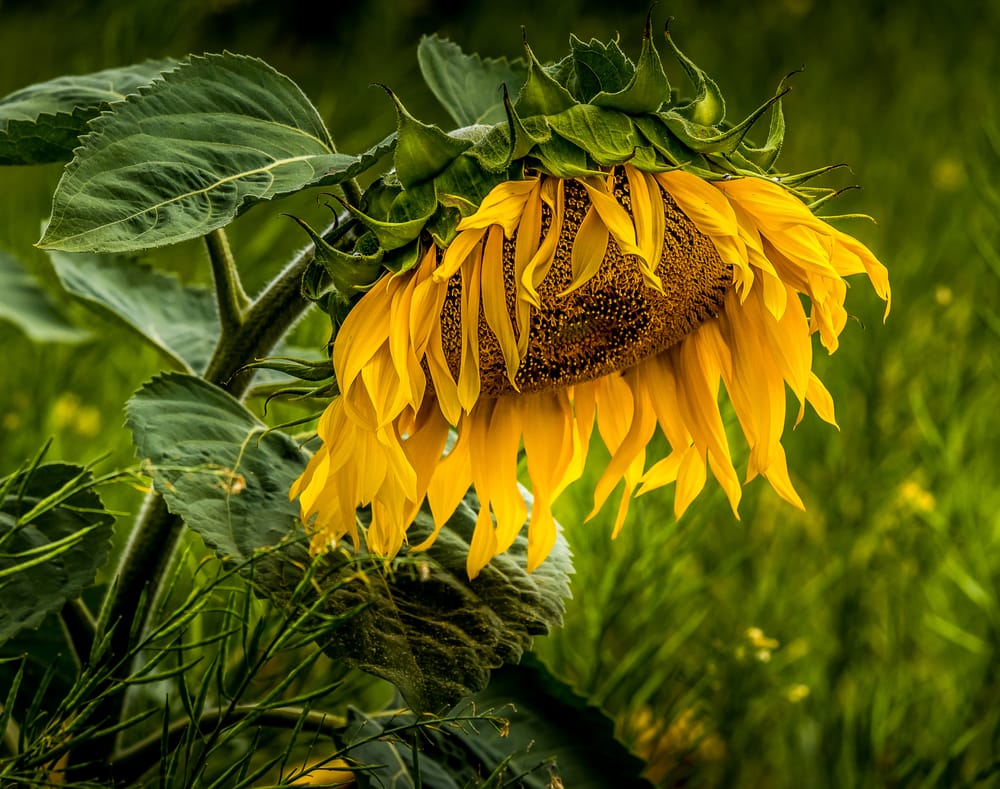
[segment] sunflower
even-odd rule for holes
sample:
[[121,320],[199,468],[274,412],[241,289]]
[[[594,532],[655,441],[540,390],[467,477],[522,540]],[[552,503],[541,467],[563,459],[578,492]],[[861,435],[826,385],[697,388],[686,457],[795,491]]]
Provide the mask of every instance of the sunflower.
[[[319,552],[348,536],[359,543],[357,507],[371,506],[366,545],[374,553],[393,557],[406,541],[407,528],[425,502],[439,531],[471,486],[482,503],[466,563],[470,578],[511,545],[528,520],[528,570],[542,562],[556,541],[552,502],[584,469],[594,427],[611,458],[595,486],[593,516],[621,486],[613,535],[621,531],[632,497],[674,483],[674,512],[680,517],[713,474],[737,516],[743,483],[762,475],[789,504],[804,507],[790,479],[783,447],[787,385],[800,404],[798,420],[808,402],[821,419],[836,425],[832,397],[812,370],[812,334],[832,354],[846,322],[846,276],[865,273],[889,308],[887,270],[863,244],[816,216],[797,191],[765,168],[751,165],[743,135],[725,150],[698,150],[707,138],[732,138],[720,119],[691,131],[714,96],[714,84],[683,58],[703,97],[680,108],[668,107],[662,94],[637,109],[634,86],[652,61],[647,36],[639,63],[624,73],[618,93],[585,91],[569,77],[564,87],[528,53],[528,75],[517,106],[505,99],[506,166],[496,169],[459,134],[445,169],[438,162],[422,180],[412,178],[413,167],[397,154],[393,197],[404,200],[430,185],[435,199],[414,238],[386,244],[389,210],[380,220],[361,214],[389,252],[405,250],[407,263],[388,268],[350,309],[334,340],[332,359],[339,392],[319,420],[321,445],[292,489]],[[577,135],[584,158],[566,153],[566,115],[581,108],[604,124],[625,117],[630,136],[612,153]],[[750,450],[742,483],[735,466],[718,400],[722,385]],[[448,192],[450,171],[478,164],[490,189],[476,199]],[[436,139],[400,108],[400,144],[408,127]],[[518,471],[522,453],[533,502],[529,514]],[[670,450],[655,458],[648,450],[658,431]],[[769,144],[783,126],[772,120]],[[417,546],[418,551],[433,542],[437,531]],[[415,226],[397,218],[396,228]]]

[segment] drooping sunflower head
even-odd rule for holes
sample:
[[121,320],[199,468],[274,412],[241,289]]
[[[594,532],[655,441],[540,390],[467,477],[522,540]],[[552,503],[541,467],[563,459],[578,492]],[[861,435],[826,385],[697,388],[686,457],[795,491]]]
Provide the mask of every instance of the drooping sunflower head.
[[[595,513],[617,487],[623,488],[613,533],[622,527],[631,497],[675,482],[674,509],[679,517],[704,485],[709,470],[723,487],[737,516],[741,489],[719,407],[719,388],[724,386],[749,448],[745,481],[763,475],[789,503],[802,507],[788,473],[781,438],[785,425],[786,386],[825,420],[834,423],[832,399],[812,370],[812,333],[832,353],[846,321],[844,276],[865,273],[889,307],[887,271],[864,245],[815,216],[813,209],[833,192],[804,185],[827,168],[794,176],[773,170],[785,131],[780,101],[785,87],[742,123],[728,124],[717,85],[665,38],[695,88],[694,98],[681,102],[671,90],[647,23],[639,59],[631,62],[616,43],[572,39],[570,56],[544,67],[526,45],[524,62],[482,61],[437,38],[424,39],[418,54],[426,79],[463,127],[449,134],[412,118],[395,97],[399,123],[393,170],[367,190],[362,203],[348,208],[366,229],[353,255],[327,251],[345,262],[380,266],[382,272],[348,313],[334,341],[333,366],[340,392],[318,423],[322,445],[294,487],[318,551],[349,535],[358,543],[357,507],[371,506],[367,548],[390,557],[400,550],[416,511],[426,503],[439,529],[471,486],[482,504],[467,563],[470,577],[511,544],[528,520],[530,570],[545,558],[555,539],[551,502],[583,469],[594,426],[612,457],[595,487]],[[757,148],[747,138],[751,125],[770,109],[766,142]],[[647,457],[647,447],[658,430],[671,447],[664,457]],[[534,497],[530,514],[520,485],[526,480]]]

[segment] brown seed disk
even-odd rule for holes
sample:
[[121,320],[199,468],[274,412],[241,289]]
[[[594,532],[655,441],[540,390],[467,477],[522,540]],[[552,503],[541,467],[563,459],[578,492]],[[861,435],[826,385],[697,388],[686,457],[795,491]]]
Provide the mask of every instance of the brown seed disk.
[[[515,377],[521,393],[557,389],[626,369],[672,346],[703,323],[717,316],[733,278],[732,267],[723,262],[710,238],[700,232],[667,192],[661,189],[665,214],[664,248],[656,272],[662,281],[664,292],[645,286],[637,257],[623,254],[612,237],[598,273],[589,281],[568,295],[560,296],[572,280],[571,250],[577,231],[591,203],[585,189],[574,180],[565,180],[565,214],[551,269],[538,290],[541,308],[532,308],[527,353]],[[516,393],[508,378],[501,347],[480,309],[478,329],[479,341],[481,392],[485,397]],[[451,372],[457,380],[461,355],[460,273],[451,277],[441,316],[443,351]],[[503,241],[503,262],[506,304],[515,326],[514,252],[516,239]],[[627,179],[619,170],[614,183],[615,198],[630,212],[631,204]],[[551,211],[543,205],[542,234],[547,233],[552,221]]]

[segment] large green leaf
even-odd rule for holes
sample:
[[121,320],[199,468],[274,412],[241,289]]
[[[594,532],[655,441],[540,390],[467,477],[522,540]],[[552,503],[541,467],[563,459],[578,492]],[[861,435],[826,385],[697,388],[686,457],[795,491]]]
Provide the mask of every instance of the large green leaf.
[[513,754],[507,770],[513,775],[528,773],[523,785],[543,789],[552,785],[548,770],[549,761],[565,787],[613,786],[619,789],[652,789],[651,784],[640,777],[645,764],[615,738],[613,721],[549,672],[541,662],[529,653],[519,666],[506,666],[494,673],[488,687],[474,697],[474,708],[479,711],[492,710],[509,721],[509,729],[501,733],[492,728],[482,727],[476,735],[461,736],[466,748],[487,766],[498,764],[505,756]]
[[44,291],[12,256],[0,251],[0,319],[12,322],[30,338],[40,342],[79,342],[87,336],[85,332],[71,325],[54,307]]
[[193,57],[95,119],[57,187],[50,219],[40,243],[44,247],[73,251],[121,252],[159,246],[200,236],[225,225],[254,203],[301,190],[307,186],[336,184],[372,165],[382,148],[358,157],[337,153],[319,114],[295,83],[258,59],[230,54]]
[[422,75],[436,97],[460,127],[482,124],[496,124],[506,121],[501,85],[506,84],[509,92],[515,96],[527,77],[526,64],[521,61],[510,62],[504,59],[485,59],[464,53],[457,44],[434,35],[422,38],[418,48],[418,59]]
[[[561,537],[547,560],[532,575],[526,572],[527,537],[523,533],[508,552],[494,559],[473,582],[467,578],[465,566],[478,504],[471,493],[440,532],[431,550],[400,556],[386,569],[381,559],[339,551],[322,556],[312,568],[302,543],[297,503],[288,502],[287,490],[304,467],[308,457],[286,435],[270,431],[230,395],[198,378],[170,373],[148,383],[129,401],[126,412],[140,456],[149,459],[157,488],[163,492],[168,506],[224,557],[247,559],[258,549],[285,544],[255,566],[255,580],[273,599],[287,603],[308,570],[313,586],[328,593],[322,611],[335,617],[363,608],[323,646],[346,662],[394,683],[415,710],[440,709],[485,686],[491,669],[519,659],[533,637],[560,625],[571,565],[568,547]],[[430,515],[421,512],[408,532],[412,542],[420,542],[434,528]]]
[[[640,776],[644,765],[615,738],[613,721],[556,678],[530,652],[520,665],[507,665],[494,672],[488,687],[454,709],[436,723],[408,712],[374,718],[352,711],[342,740],[350,759],[369,767],[356,775],[361,789],[384,787],[411,789],[419,785],[441,787],[476,786],[488,775],[494,780],[488,786],[515,786],[527,789],[549,789],[553,786],[580,787],[614,787],[622,789],[651,789],[651,784]],[[413,762],[412,743],[420,744],[418,767]],[[448,773],[441,776],[442,765],[448,765]]]
[[126,419],[141,458],[150,460],[156,487],[164,494],[170,511],[181,516],[220,556],[241,561],[250,558],[257,549],[276,545],[300,530],[297,506],[288,501],[288,488],[304,467],[307,458],[294,441],[282,432],[272,432],[238,401],[223,390],[197,377],[172,373],[156,377],[137,392],[126,405]]
[[58,609],[68,600],[79,596],[84,587],[93,582],[96,571],[107,559],[114,518],[105,510],[99,496],[90,488],[91,474],[78,466],[57,463],[42,465],[0,480],[0,644],[22,629],[37,626],[47,614]]
[[0,164],[34,164],[69,160],[80,136],[87,131],[87,122],[114,103],[153,81],[163,72],[176,67],[177,61],[164,59],[77,76],[64,76],[23,88],[0,99]]
[[134,330],[151,344],[167,354],[179,367],[190,372],[200,372],[205,368],[217,342],[219,329],[215,299],[210,291],[201,287],[184,285],[175,277],[155,271],[149,266],[122,256],[87,253],[68,253],[55,251],[50,254],[53,265],[65,289],[102,313],[111,315]]
[[[441,709],[486,686],[491,668],[519,660],[535,635],[543,635],[562,624],[563,602],[570,595],[568,579],[573,570],[569,549],[561,535],[546,561],[531,574],[526,572],[527,534],[523,531],[509,550],[493,559],[473,582],[466,576],[466,563],[479,503],[471,492],[441,530],[429,551],[405,555],[395,561],[390,573],[356,573],[330,601],[338,613],[364,604],[365,609],[338,632],[336,650],[346,661],[395,684],[411,707],[420,711]],[[407,533],[412,543],[424,540],[434,528],[430,514],[421,511]]]

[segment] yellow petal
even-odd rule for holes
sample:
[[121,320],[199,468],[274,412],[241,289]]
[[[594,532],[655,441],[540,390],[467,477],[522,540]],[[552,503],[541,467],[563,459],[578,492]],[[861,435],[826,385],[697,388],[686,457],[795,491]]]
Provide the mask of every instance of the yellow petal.
[[465,415],[454,445],[447,455],[434,468],[427,489],[427,499],[435,525],[434,531],[423,541],[412,550],[424,550],[432,544],[443,526],[456,510],[472,484],[471,464],[469,454],[469,430],[465,423],[469,415]]
[[495,227],[490,230],[484,250],[482,266],[482,306],[487,323],[497,339],[504,357],[507,377],[516,390],[515,377],[521,361],[513,326],[507,306],[506,289],[503,266],[503,238],[499,228]]
[[[577,179],[585,187],[592,204],[592,208],[597,212],[608,231],[614,238],[623,254],[643,256],[642,250],[637,246],[635,227],[629,214],[608,190],[608,185],[595,178]],[[660,261],[656,260],[653,265]]]
[[[565,213],[565,195],[562,179],[548,178],[543,183],[540,196],[553,213],[549,229],[541,243],[519,278],[519,282],[522,290],[519,296],[536,308],[541,306],[540,298],[536,290],[545,278],[553,262],[558,242],[562,232],[562,226]],[[527,334],[523,333],[521,339],[526,348]]]
[[471,581],[476,578],[483,568],[497,553],[497,543],[496,534],[488,506],[482,506],[478,514],[467,558],[467,573]]
[[461,269],[468,259],[477,251],[477,247],[481,242],[486,232],[485,228],[460,231],[449,246],[445,249],[440,263],[433,273],[434,279],[440,283],[445,282]]
[[479,397],[481,385],[479,362],[479,324],[481,293],[481,262],[477,261],[474,265],[462,268],[461,318],[462,348],[458,384],[458,397],[464,411],[471,411]]
[[608,230],[592,205],[587,210],[574,239],[571,253],[572,279],[567,288],[559,296],[565,296],[588,282],[600,269],[607,251],[609,237]]
[[624,169],[628,180],[637,245],[643,251],[640,259],[642,272],[647,286],[662,291],[662,283],[654,271],[662,258],[665,229],[665,218],[663,200],[659,185],[652,175],[637,170],[629,165],[625,165]]
[[[821,419],[839,429],[835,417],[834,401],[831,395],[816,374],[811,372],[805,398],[812,406]],[[797,425],[802,417],[803,406],[796,422]]]
[[704,455],[696,447],[692,446],[683,455],[679,466],[675,491],[674,509],[676,518],[680,519],[688,507],[702,490],[706,480],[706,463]]
[[459,232],[475,229],[485,229],[492,225],[500,225],[508,238],[512,237],[524,212],[525,203],[537,185],[538,178],[529,178],[524,180],[506,181],[494,187],[484,199],[475,213],[462,219],[457,228]]
[[363,368],[388,339],[390,328],[390,315],[392,299],[391,281],[393,277],[387,273],[368,291],[348,314],[339,330],[333,352],[333,364],[342,392],[349,388]]

